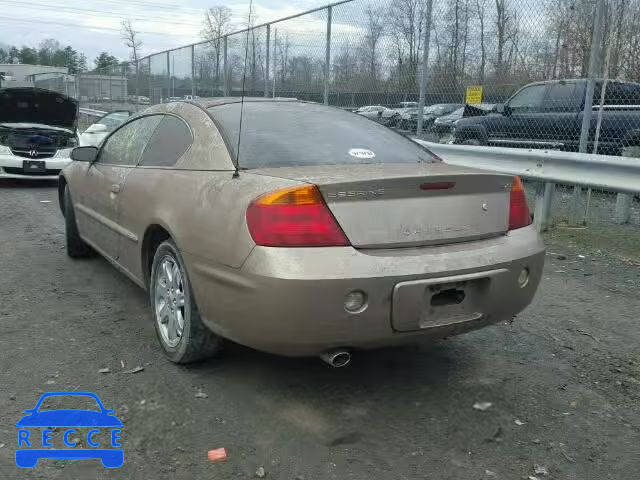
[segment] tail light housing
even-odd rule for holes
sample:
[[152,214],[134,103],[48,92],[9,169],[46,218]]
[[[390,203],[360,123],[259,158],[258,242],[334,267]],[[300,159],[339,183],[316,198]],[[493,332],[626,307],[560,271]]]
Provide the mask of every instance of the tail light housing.
[[523,184],[519,176],[515,176],[513,182],[510,197],[509,224],[509,230],[513,230],[530,225],[532,221],[527,201]]
[[348,246],[350,243],[326,204],[317,186],[313,185],[305,185],[270,192],[254,200],[249,206],[246,212],[246,218],[249,231],[255,243],[262,246],[287,247]]

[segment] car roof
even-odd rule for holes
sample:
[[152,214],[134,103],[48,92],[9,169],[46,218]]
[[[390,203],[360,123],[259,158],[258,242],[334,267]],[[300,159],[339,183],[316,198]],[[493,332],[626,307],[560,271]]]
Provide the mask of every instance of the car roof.
[[[541,81],[527,83],[521,87],[535,85],[560,84],[565,83],[584,83],[589,79],[581,78],[568,78],[566,79],[557,79]],[[615,79],[607,79],[607,83],[620,83],[627,84],[640,85],[640,83],[631,81]],[[597,82],[602,82],[606,79],[600,78],[593,79]]]
[[268,97],[217,97],[213,98],[195,98],[192,100],[186,100],[182,99],[179,101],[198,104],[205,108],[215,107],[221,105],[245,102],[271,102],[275,103],[284,102],[296,102],[301,101],[296,98],[284,97],[266,98]]

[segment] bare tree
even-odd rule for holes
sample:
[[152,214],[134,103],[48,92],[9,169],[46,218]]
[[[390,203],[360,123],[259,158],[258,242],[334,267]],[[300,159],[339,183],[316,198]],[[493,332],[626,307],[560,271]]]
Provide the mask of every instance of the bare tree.
[[480,51],[481,57],[480,56],[479,79],[480,83],[483,83],[485,79],[486,63],[486,53],[485,30],[485,26],[486,4],[487,0],[476,0],[476,7],[478,18],[480,31],[479,34]]
[[228,33],[232,28],[231,24],[232,12],[227,6],[215,6],[210,8],[205,12],[204,27],[201,33],[201,37],[210,44],[214,51],[216,88],[220,88],[220,70],[221,46],[223,41],[222,37]]
[[385,27],[384,12],[380,9],[375,9],[370,6],[365,10],[366,22],[366,32],[363,41],[363,47],[364,53],[368,66],[368,72],[374,87],[377,84],[378,76],[378,47],[381,39],[385,31]]
[[290,42],[289,33],[286,33],[283,38],[279,36],[278,41],[277,50],[279,51],[278,56],[281,66],[281,76],[282,88],[285,88],[287,77],[287,73],[289,62],[289,58]]
[[506,26],[509,18],[505,3],[505,0],[495,0],[496,10],[496,17],[495,21],[497,40],[496,76],[501,79],[504,73],[504,68],[503,64],[504,58],[504,48],[506,41]]
[[462,43],[461,73],[461,75],[464,79],[467,63],[467,49],[469,41],[469,0],[464,0],[463,18]]
[[121,36],[125,44],[130,51],[130,57],[135,66],[136,80],[136,96],[139,96],[140,91],[139,64],[139,56],[140,50],[143,44],[139,36],[139,34],[134,28],[130,20],[123,20],[121,23]]
[[[420,38],[420,30],[423,18],[424,5],[422,0],[395,0],[392,4],[389,12],[390,20],[390,28],[398,53],[398,73],[401,78],[411,79],[404,86],[415,85],[415,78],[418,62]],[[403,58],[404,45],[408,50],[408,58]],[[409,66],[406,72],[403,66],[403,62]]]
[[513,26],[514,20],[513,13],[509,7],[509,0],[495,0],[496,13],[495,22],[497,47],[496,52],[496,59],[495,64],[496,76],[499,81],[504,81],[508,69],[507,62],[505,62],[505,50],[510,40],[512,40],[515,33]]

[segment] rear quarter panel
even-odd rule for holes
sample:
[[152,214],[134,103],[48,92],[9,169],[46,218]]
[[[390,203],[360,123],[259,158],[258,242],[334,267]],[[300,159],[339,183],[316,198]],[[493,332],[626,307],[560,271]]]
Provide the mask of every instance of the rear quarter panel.
[[286,180],[274,179],[241,173],[239,178],[233,178],[233,171],[214,172],[180,170],[146,169],[139,168],[132,171],[122,192],[127,200],[124,204],[121,212],[123,225],[137,237],[135,255],[125,267],[136,277],[142,279],[145,274],[143,266],[143,242],[148,229],[157,225],[165,229],[176,243],[180,251],[196,261],[215,266],[239,268],[255,245],[248,231],[245,220],[245,211],[252,199],[271,189],[281,188],[296,183]]

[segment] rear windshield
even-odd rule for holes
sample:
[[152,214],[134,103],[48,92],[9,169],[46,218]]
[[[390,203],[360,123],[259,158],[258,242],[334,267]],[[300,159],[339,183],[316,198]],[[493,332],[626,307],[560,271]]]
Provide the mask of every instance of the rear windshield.
[[[425,163],[437,161],[432,154],[412,141],[389,129],[359,115],[338,109],[316,104],[293,102],[245,102],[244,107],[239,164],[240,168],[250,168],[342,164]],[[236,158],[240,115],[240,103],[212,106],[209,110],[222,127]]]

